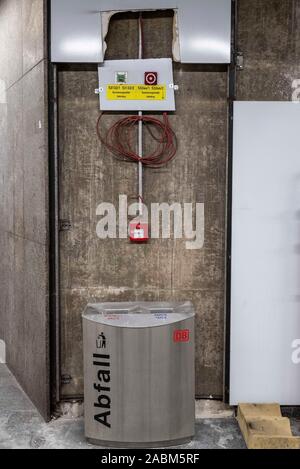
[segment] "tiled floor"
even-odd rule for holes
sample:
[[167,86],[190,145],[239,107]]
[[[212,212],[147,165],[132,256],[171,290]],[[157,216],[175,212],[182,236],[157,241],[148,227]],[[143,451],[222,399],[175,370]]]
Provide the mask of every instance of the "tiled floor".
[[[5,365],[0,365],[0,448],[12,449],[23,448],[64,448],[68,449],[79,448],[85,449],[94,448],[84,439],[83,419],[67,419],[61,418],[46,424],[19,386]],[[205,418],[197,419],[195,440],[185,447],[188,448],[217,448],[221,449],[232,448],[246,448],[234,416],[230,416],[230,412],[221,412],[217,407],[213,414],[214,418]],[[202,412],[203,417],[207,416],[207,406],[200,402],[197,406],[198,412]],[[294,433],[300,435],[300,421],[292,419]]]

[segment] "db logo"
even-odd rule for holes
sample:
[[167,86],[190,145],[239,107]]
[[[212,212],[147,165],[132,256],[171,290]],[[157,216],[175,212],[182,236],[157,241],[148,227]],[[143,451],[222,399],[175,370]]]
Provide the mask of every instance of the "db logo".
[[176,342],[189,342],[190,338],[190,331],[188,330],[175,330],[173,334],[173,341]]
[[158,80],[158,76],[157,72],[145,72],[145,85],[157,85]]

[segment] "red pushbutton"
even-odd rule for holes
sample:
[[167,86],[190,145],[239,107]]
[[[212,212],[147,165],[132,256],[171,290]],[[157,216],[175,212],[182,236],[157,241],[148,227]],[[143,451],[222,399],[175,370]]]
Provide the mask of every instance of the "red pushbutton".
[[145,85],[157,85],[158,81],[158,73],[156,72],[145,72]]

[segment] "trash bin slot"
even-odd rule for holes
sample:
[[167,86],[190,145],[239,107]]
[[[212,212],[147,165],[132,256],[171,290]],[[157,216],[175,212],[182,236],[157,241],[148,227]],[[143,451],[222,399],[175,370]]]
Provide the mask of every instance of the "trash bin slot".
[[193,317],[193,314],[184,314],[173,313],[167,314],[163,313],[143,314],[121,314],[115,313],[111,314],[103,313],[99,313],[95,314],[91,313],[92,314],[84,315],[85,319],[96,323],[118,327],[127,327],[136,328],[151,327],[155,327],[172,324],[173,323],[180,322],[190,317]]

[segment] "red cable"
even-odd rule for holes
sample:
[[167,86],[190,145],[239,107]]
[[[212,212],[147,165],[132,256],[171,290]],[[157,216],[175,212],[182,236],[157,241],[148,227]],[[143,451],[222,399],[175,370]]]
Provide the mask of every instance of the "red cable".
[[[116,122],[106,131],[104,135],[100,132],[100,123],[104,113],[101,113],[97,121],[97,135],[102,144],[116,157],[124,161],[142,162],[143,165],[155,168],[165,165],[175,157],[177,150],[177,141],[176,136],[170,125],[167,113],[163,113],[163,121],[151,116],[142,116],[134,115],[125,117],[120,119]],[[136,144],[136,135],[135,128],[138,124],[141,121],[155,142],[157,142],[156,148],[150,153],[140,157],[133,148]],[[155,128],[155,134],[153,131]]]
[[[170,125],[166,111],[163,115],[163,122],[155,117],[142,115],[143,116],[135,115],[126,117],[119,120],[108,129],[103,136],[100,131],[100,125],[103,113],[100,114],[97,122],[97,135],[102,144],[116,157],[124,161],[142,162],[143,165],[156,168],[165,165],[175,157],[177,150],[177,141],[176,136]],[[157,144],[154,151],[141,157],[138,154],[133,148],[133,145],[136,149],[136,133],[133,131],[140,121],[141,121],[153,139]],[[144,33],[142,11],[139,17],[139,25],[141,30],[142,52],[142,58],[144,55]],[[155,129],[157,135],[154,134],[151,127]]]

